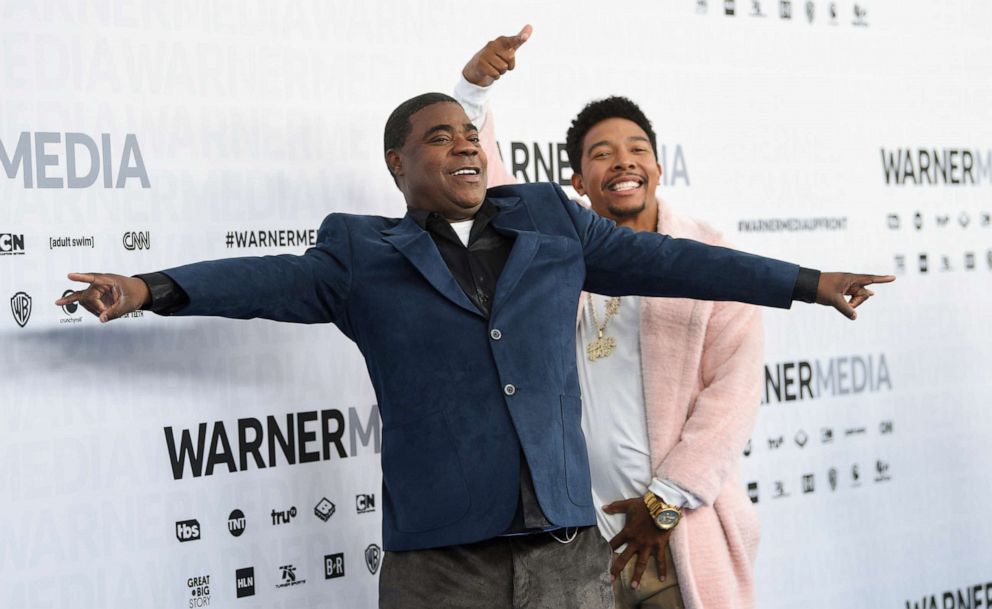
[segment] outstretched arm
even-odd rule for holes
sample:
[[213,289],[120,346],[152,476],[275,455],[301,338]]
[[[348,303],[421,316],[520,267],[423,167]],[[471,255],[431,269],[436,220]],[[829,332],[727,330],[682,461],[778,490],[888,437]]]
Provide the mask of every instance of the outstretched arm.
[[494,119],[488,102],[493,83],[508,71],[515,67],[516,52],[531,35],[533,29],[527,24],[516,36],[501,36],[489,42],[472,57],[462,70],[461,77],[454,90],[454,97],[462,105],[470,119],[480,130],[480,139],[488,160],[487,174],[489,187],[517,183],[507,170],[496,143]]
[[[167,312],[178,315],[208,315],[242,319],[261,318],[302,323],[334,322],[345,331],[346,305],[351,283],[351,256],[348,230],[343,216],[332,214],[324,222],[318,234],[318,244],[301,256],[289,255],[235,258],[195,263],[162,271],[184,295],[185,306]],[[141,308],[156,309],[152,292],[143,279],[110,274],[90,273],[71,273],[68,278],[91,284],[57,301],[58,306],[77,301],[104,323]]]

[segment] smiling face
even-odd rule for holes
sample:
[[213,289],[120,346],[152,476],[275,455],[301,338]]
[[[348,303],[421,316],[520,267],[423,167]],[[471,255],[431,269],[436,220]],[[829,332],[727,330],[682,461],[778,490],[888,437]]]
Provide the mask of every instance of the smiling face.
[[621,118],[609,118],[594,125],[585,135],[582,142],[581,161],[581,174],[573,174],[572,185],[580,195],[587,195],[595,212],[622,224],[645,213],[657,218],[657,201],[654,194],[663,173],[647,134],[633,121]]
[[412,208],[438,212],[448,220],[463,220],[473,217],[485,198],[486,188],[486,157],[479,143],[478,129],[472,125],[459,103],[439,102],[425,107],[410,116],[411,130],[402,147],[386,151],[386,161],[405,197],[407,205]]

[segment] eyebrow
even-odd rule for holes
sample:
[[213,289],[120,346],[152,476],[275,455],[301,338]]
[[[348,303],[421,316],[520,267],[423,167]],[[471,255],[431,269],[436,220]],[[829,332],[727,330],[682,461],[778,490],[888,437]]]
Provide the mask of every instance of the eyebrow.
[[[646,137],[637,135],[638,136],[630,136],[625,139],[625,141],[635,141],[644,142],[650,144],[650,140]],[[588,147],[587,152],[590,152],[594,149],[600,146],[606,145],[610,145],[610,142],[606,140],[601,140],[592,144]]]
[[[455,130],[453,126],[448,124],[439,124],[433,126],[426,131],[423,137],[426,138],[437,132],[441,132],[454,133]],[[473,131],[478,132],[479,130],[473,123],[465,123],[462,128],[468,132]]]

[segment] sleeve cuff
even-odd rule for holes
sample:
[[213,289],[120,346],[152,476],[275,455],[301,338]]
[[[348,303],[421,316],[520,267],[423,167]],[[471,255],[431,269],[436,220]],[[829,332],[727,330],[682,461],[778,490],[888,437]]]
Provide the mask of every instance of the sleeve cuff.
[[820,271],[801,267],[799,271],[794,287],[792,298],[793,301],[799,301],[809,303],[813,303],[816,301],[817,289],[820,277]]
[[459,79],[454,88],[453,92],[453,96],[462,106],[471,122],[481,131],[483,129],[486,116],[486,108],[488,104],[490,95],[493,87],[481,87],[467,81],[464,76],[459,75]]
[[699,498],[670,480],[661,480],[657,478],[653,478],[651,484],[647,488],[666,503],[680,508],[693,509],[700,507],[703,503]]
[[171,278],[163,272],[152,273],[133,276],[140,279],[148,286],[151,296],[151,303],[143,309],[162,315],[170,315],[180,310],[189,304],[189,298],[185,291]]

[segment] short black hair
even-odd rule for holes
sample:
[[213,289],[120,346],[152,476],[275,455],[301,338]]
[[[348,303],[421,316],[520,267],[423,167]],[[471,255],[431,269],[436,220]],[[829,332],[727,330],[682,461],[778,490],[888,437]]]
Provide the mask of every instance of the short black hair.
[[[435,103],[448,102],[459,103],[452,97],[442,93],[432,92],[419,95],[405,101],[395,108],[387,120],[384,129],[384,155],[391,149],[398,149],[403,147],[407,138],[412,131],[411,116],[420,110]],[[392,168],[387,167],[392,175]]]
[[648,136],[653,151],[657,159],[657,148],[656,135],[650,122],[639,107],[630,99],[620,96],[613,96],[593,101],[584,107],[572,122],[566,137],[566,150],[573,172],[581,175],[582,152],[583,140],[587,133],[596,125],[605,120],[612,118],[620,118],[630,120],[639,126]]

